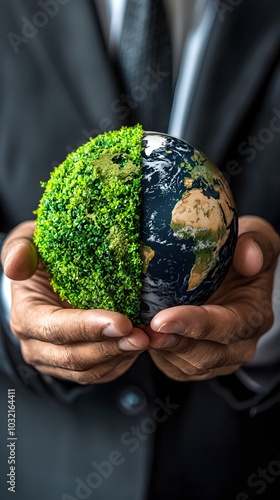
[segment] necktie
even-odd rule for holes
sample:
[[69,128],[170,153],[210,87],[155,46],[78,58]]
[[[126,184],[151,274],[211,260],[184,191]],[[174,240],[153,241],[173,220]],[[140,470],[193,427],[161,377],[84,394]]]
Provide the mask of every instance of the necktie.
[[119,65],[126,93],[123,97],[129,108],[130,116],[130,121],[139,121],[145,130],[153,130],[163,132],[167,132],[172,101],[172,49],[168,23],[166,19],[162,0],[127,0],[127,6],[125,14],[123,28],[119,46]]

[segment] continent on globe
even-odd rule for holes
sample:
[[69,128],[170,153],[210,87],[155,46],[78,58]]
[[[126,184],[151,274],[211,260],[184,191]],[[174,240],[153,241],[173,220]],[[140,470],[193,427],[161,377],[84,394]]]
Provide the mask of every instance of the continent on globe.
[[150,261],[151,261],[155,254],[155,251],[151,248],[147,246],[143,245],[142,246],[140,249],[140,252],[142,260],[142,269],[143,273],[146,273],[148,269]]
[[[197,152],[192,156],[193,166],[186,159],[182,165],[191,173],[192,179],[184,178],[184,185],[187,189],[183,193],[181,198],[173,208],[170,226],[173,231],[176,238],[183,239],[193,238],[195,243],[193,248],[195,255],[195,262],[190,272],[190,276],[188,282],[188,290],[193,290],[203,282],[210,270],[214,268],[216,264],[220,250],[226,242],[230,232],[229,228],[235,215],[235,208],[232,204],[232,196],[227,185],[219,171],[208,166],[206,158]],[[206,196],[201,188],[193,188],[194,179],[203,178],[206,186],[208,182],[208,187],[214,186],[214,191],[218,194],[218,198],[210,195]],[[211,171],[211,177],[208,175]],[[223,190],[221,195],[220,190]]]

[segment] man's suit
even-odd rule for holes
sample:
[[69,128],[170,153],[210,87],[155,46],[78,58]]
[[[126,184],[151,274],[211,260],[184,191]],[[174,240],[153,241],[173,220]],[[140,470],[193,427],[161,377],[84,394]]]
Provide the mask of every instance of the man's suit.
[[[16,340],[9,334],[6,320],[3,315],[1,342],[1,402],[0,406],[1,460],[7,464],[7,389],[15,386],[17,394],[17,488],[13,498],[24,500],[43,500],[85,498],[128,500],[148,499],[239,500],[258,498],[276,500],[280,490],[280,456],[278,387],[271,395],[257,397],[242,386],[235,375],[205,382],[178,383],[167,378],[154,366],[147,354],[141,355],[127,374],[108,384],[85,387],[44,377],[24,363]],[[1,74],[0,197],[1,230],[4,234],[18,223],[32,217],[41,193],[40,181],[48,179],[50,169],[90,136],[137,121],[137,109],[119,102],[123,93],[116,65],[110,60],[94,3],[89,0],[60,2],[55,16],[46,13],[47,21],[43,27],[36,27],[42,7],[35,0],[7,2],[0,4],[1,48],[2,70]],[[208,2],[216,16],[195,88],[183,138],[204,152],[227,174],[236,199],[239,212],[264,216],[278,228],[280,220],[279,190],[280,186],[280,68],[279,61],[280,39],[280,6],[272,0],[267,0],[265,10],[261,1],[244,0],[231,9],[221,10],[224,2]],[[8,499],[11,493],[7,491],[5,466],[1,474],[1,498]],[[269,402],[267,411],[258,411],[258,404],[273,397],[276,403]],[[268,471],[265,476],[260,469]]]

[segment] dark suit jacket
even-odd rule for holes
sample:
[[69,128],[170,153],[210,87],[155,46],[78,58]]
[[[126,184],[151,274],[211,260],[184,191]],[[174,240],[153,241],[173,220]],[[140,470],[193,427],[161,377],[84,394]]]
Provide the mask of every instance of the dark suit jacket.
[[[1,437],[1,499],[10,499],[11,492],[7,491],[10,466],[7,461],[11,454],[7,445],[7,389],[16,387],[16,492],[13,497],[20,500],[91,499],[141,500],[145,499],[242,500],[261,497],[271,500],[279,498],[280,478],[279,404],[272,405],[272,398],[278,399],[279,387],[271,394],[256,397],[242,386],[234,375],[210,382],[178,383],[168,379],[154,366],[147,355],[142,355],[128,373],[110,384],[85,387],[44,377],[23,362],[17,342],[10,334],[8,324],[2,314],[0,431]],[[1,45],[0,110],[0,229],[4,233],[21,221],[32,218],[41,193],[40,181],[48,179],[50,169],[90,136],[137,120],[137,110],[131,109],[125,121],[116,104],[123,91],[115,64],[109,58],[94,4],[91,0],[35,1],[3,0],[0,5]],[[227,175],[236,198],[239,212],[262,215],[278,227],[280,220],[279,188],[280,182],[279,156],[280,152],[280,5],[273,0],[243,0],[243,2],[209,2],[209,8],[216,10],[216,18],[196,85],[189,117],[185,129],[184,138],[207,154]],[[270,400],[267,411],[258,412],[258,402]]]

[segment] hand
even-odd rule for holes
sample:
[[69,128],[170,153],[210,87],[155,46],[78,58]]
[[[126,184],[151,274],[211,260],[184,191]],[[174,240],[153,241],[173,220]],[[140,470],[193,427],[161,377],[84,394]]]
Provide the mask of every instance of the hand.
[[66,302],[62,302],[50,285],[48,276],[39,260],[32,241],[35,224],[31,222],[25,222],[11,232],[4,245],[2,253],[3,268],[7,277],[11,279],[12,294],[11,329],[20,342],[23,357],[26,362],[34,366],[42,373],[69,380],[82,384],[100,383],[112,381],[124,373],[133,363],[140,353],[146,349],[149,343],[147,335],[139,328],[134,328],[129,319],[119,313],[102,310],[80,310],[74,309]]
[[150,338],[150,354],[156,365],[169,377],[179,381],[208,379],[216,376],[230,374],[236,370],[242,365],[251,361],[254,355],[258,338],[272,326],[273,316],[271,305],[271,297],[275,265],[280,249],[279,237],[270,224],[264,220],[256,217],[241,217],[239,221],[239,236],[234,257],[233,265],[221,286],[206,304],[202,306],[182,306],[170,308],[160,312],[153,319],[149,327],[145,329]]

